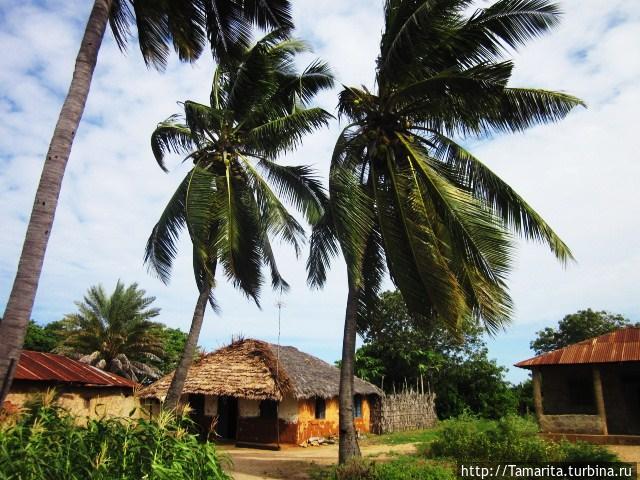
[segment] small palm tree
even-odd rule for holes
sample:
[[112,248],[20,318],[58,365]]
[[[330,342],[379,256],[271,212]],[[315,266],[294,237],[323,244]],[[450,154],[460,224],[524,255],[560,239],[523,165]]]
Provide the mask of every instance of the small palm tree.
[[172,46],[182,61],[195,61],[204,50],[208,41],[216,58],[231,55],[249,44],[252,24],[262,28],[292,28],[289,0],[262,0],[254,2],[238,2],[234,0],[172,0],[168,1],[130,0],[95,0],[93,5],[79,49],[70,86],[58,118],[44,163],[15,278],[0,327],[0,337],[4,339],[0,346],[0,406],[11,384],[33,306],[66,166],[87,99],[100,48],[108,23],[119,47],[124,50],[131,35],[132,26],[137,30],[137,39],[145,64],[163,70]]
[[109,296],[102,286],[94,286],[89,289],[82,302],[76,302],[77,312],[65,315],[63,322],[66,337],[61,346],[55,349],[59,353],[76,357],[81,361],[95,366],[101,369],[118,374],[137,382],[143,382],[156,379],[160,376],[160,372],[155,364],[161,361],[163,353],[162,340],[158,334],[159,324],[150,320],[159,315],[159,308],[150,308],[156,297],[146,297],[144,290],[139,289],[136,282],[127,287],[119,280],[113,293]]
[[308,107],[316,93],[333,85],[333,77],[327,65],[320,61],[313,62],[301,74],[294,67],[295,55],[307,49],[302,42],[287,37],[286,32],[276,31],[266,36],[244,52],[237,60],[224,63],[215,70],[209,106],[189,101],[184,103],[184,115],[171,117],[158,125],[151,138],[153,153],[164,170],[164,154],[169,151],[184,154],[194,165],[177,189],[153,230],[147,244],[145,260],[164,282],[168,281],[173,260],[177,252],[175,243],[182,228],[186,227],[193,245],[193,267],[199,294],[185,350],[175,373],[164,404],[169,410],[176,407],[201,329],[207,301],[215,308],[213,293],[218,264],[229,281],[257,303],[263,281],[262,266],[270,268],[272,287],[285,290],[288,286],[277,269],[270,238],[277,237],[292,245],[297,255],[305,238],[304,229],[282,203],[281,198],[294,205],[311,224],[321,218],[326,200],[324,190],[310,168],[303,166],[283,166],[276,162],[279,155],[297,146],[305,135],[326,124],[331,116],[324,109]]
[[582,101],[564,93],[507,86],[515,65],[502,57],[508,48],[514,48],[547,31],[559,21],[558,7],[546,0],[501,0],[466,17],[469,0],[387,0],[384,7],[385,25],[376,66],[376,91],[348,86],[339,95],[339,113],[349,121],[336,143],[330,170],[330,208],[313,231],[308,265],[311,285],[323,285],[329,259],[341,248],[348,270],[348,293],[342,353],[340,392],[340,462],[359,454],[353,421],[353,375],[357,320],[365,320],[387,268],[409,309],[425,318],[446,322],[454,331],[466,317],[484,324],[489,332],[495,332],[509,320],[512,305],[505,282],[510,266],[512,243],[511,232],[546,243],[561,262],[572,258],[568,248],[541,217],[515,191],[453,138],[458,137],[483,137],[496,132],[520,132],[533,125],[560,120]]

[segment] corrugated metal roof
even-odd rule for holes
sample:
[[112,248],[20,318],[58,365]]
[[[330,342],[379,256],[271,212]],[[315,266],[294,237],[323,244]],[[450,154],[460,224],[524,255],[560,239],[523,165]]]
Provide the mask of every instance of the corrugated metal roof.
[[23,350],[16,369],[15,380],[48,381],[81,384],[88,386],[135,387],[135,383],[128,379],[99,369],[90,365],[56,354]]
[[617,362],[635,362],[640,361],[640,327],[629,327],[590,339],[516,363],[515,366],[522,368],[530,368],[541,365],[606,363]]

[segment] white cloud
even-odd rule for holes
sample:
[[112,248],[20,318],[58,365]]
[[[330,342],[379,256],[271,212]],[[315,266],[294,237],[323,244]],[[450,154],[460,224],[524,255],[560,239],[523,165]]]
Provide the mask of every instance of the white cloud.
[[[517,54],[514,84],[566,90],[581,97],[590,105],[559,124],[535,128],[525,134],[501,137],[475,145],[474,152],[509,182],[543,214],[572,247],[579,263],[563,270],[542,247],[523,246],[511,283],[517,310],[512,329],[491,342],[491,350],[503,364],[528,356],[527,345],[536,330],[581,307],[605,308],[640,318],[636,286],[640,282],[639,209],[636,181],[640,173],[637,160],[635,111],[640,103],[640,61],[632,48],[640,36],[640,4],[634,0],[598,1],[569,0],[561,3],[566,16],[558,29]],[[176,101],[208,99],[213,64],[206,58],[194,66],[178,64],[173,58],[165,74],[147,70],[134,43],[123,57],[108,34],[102,48],[85,115],[71,155],[34,312],[35,319],[48,322],[72,310],[88,286],[99,282],[112,289],[116,280],[137,281],[156,297],[165,323],[187,329],[195,300],[188,245],[186,240],[169,288],[145,273],[141,254],[150,229],[186,168],[178,166],[167,176],[156,167],[147,142],[154,125],[177,110]],[[41,165],[70,76],[89,6],[82,1],[34,1],[0,3],[0,113],[0,188],[3,200],[0,236],[0,305],[7,301]],[[382,28],[382,1],[349,1],[292,1],[299,35],[311,42],[315,54],[330,62],[341,83],[372,86],[374,62]],[[337,261],[325,291],[309,292],[304,281],[304,259],[296,261],[287,249],[278,248],[283,270],[292,285],[283,313],[282,338],[331,360],[339,357],[346,288],[344,267]],[[208,314],[201,341],[212,349],[235,332],[273,340],[277,332],[276,296],[265,289],[262,312],[222,281],[218,293],[223,316]],[[335,122],[329,130],[314,133],[300,150],[284,160],[288,163],[311,163],[325,174],[339,125]],[[323,107],[335,112],[335,92],[318,98]]]

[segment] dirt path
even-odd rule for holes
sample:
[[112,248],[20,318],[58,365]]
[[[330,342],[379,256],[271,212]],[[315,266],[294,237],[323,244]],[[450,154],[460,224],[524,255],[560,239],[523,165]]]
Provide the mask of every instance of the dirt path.
[[[281,479],[304,480],[309,479],[309,471],[315,466],[325,466],[337,463],[338,453],[337,445],[304,448],[296,447],[284,447],[279,451],[273,451],[232,447],[228,446],[220,446],[219,450],[230,457],[233,462],[230,472],[236,480]],[[405,454],[415,452],[415,444],[403,444],[401,445],[367,445],[362,447],[362,456],[383,459],[391,452]]]
[[636,463],[640,463],[640,446],[636,445],[609,445],[606,447],[618,455],[622,461],[627,462]]

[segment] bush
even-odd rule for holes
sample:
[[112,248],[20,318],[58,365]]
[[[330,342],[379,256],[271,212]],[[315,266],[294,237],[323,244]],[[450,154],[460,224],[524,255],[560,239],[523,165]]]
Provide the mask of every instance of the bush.
[[85,480],[146,479],[150,480],[210,479],[225,480],[230,478],[221,468],[219,457],[213,444],[197,442],[197,437],[187,432],[190,421],[184,417],[177,418],[169,414],[162,414],[155,420],[102,418],[97,420],[87,420],[86,425],[78,425],[75,417],[55,404],[49,393],[28,406],[15,421],[5,421],[0,427],[0,478],[10,480],[30,480],[53,479]]
[[359,459],[355,459],[343,465],[315,472],[312,477],[316,480],[452,480],[456,478],[453,470],[430,463],[424,459],[414,456],[403,456],[386,463],[377,463]]
[[496,421],[481,420],[469,415],[462,415],[456,419],[448,420],[441,423],[441,429],[437,432],[436,439],[428,450],[428,455],[436,457],[454,458],[460,462],[575,462],[618,461],[616,456],[604,447],[585,443],[553,442],[545,440],[539,436],[537,424],[532,419],[513,416],[508,416]]

